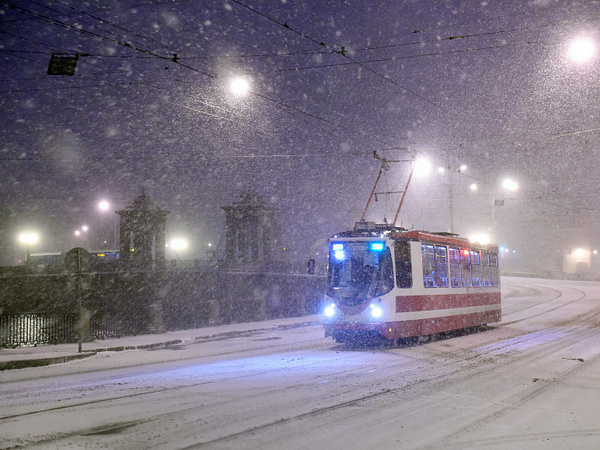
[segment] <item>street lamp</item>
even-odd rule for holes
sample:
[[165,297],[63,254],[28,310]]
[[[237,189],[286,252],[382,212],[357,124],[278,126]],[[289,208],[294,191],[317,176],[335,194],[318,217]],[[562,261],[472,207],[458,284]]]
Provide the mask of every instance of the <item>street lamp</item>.
[[30,263],[31,257],[31,246],[39,241],[39,236],[37,233],[28,231],[29,232],[24,232],[19,235],[19,241],[26,246],[26,263]]
[[247,79],[240,77],[235,77],[230,83],[229,87],[231,92],[235,95],[241,97],[246,96],[250,91],[250,84]]
[[487,234],[483,233],[476,233],[472,235],[469,238],[472,242],[484,244],[488,244],[491,242],[489,237]]
[[101,200],[98,204],[98,208],[103,212],[108,211],[109,207],[110,209],[110,204],[109,202],[105,200]]
[[[113,216],[111,233],[113,236],[115,249],[119,245],[118,240],[118,233],[116,220],[117,216]],[[111,208],[111,204],[107,199],[103,199],[98,202],[97,206],[99,210],[103,213],[108,213]],[[104,244],[109,245],[105,239]]]
[[507,178],[502,181],[501,187],[505,189],[511,191],[516,191],[518,188],[518,183],[513,180],[509,178]]
[[[495,212],[497,207],[501,207],[504,206],[504,198],[499,199],[494,197],[494,202],[492,206],[492,230],[493,240],[497,239],[496,232],[496,216]],[[520,188],[517,182],[510,178],[505,178],[501,183],[501,187],[506,190],[513,192],[517,191]]]
[[577,63],[583,63],[588,61],[592,59],[596,53],[596,49],[594,44],[592,40],[588,38],[579,38],[572,41],[569,47],[568,52],[569,56],[571,60]]
[[74,234],[79,237],[80,236],[84,233],[86,233],[89,231],[89,227],[87,225],[83,225],[80,229],[75,230]]
[[414,173],[419,176],[425,175],[430,172],[431,167],[431,163],[428,159],[420,158],[415,160],[413,168]]
[[174,251],[178,251],[187,249],[188,245],[188,243],[186,239],[180,238],[173,238],[171,241],[170,246]]

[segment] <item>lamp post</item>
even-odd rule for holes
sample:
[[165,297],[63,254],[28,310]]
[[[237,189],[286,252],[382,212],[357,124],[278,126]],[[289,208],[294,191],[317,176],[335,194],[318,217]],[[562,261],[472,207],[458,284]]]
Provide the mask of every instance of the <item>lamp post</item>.
[[[499,199],[494,196],[494,202],[492,206],[492,238],[495,242],[496,238],[496,217],[495,212],[496,208],[504,206],[504,198]],[[518,190],[519,186],[517,182],[510,178],[505,178],[501,184],[501,188],[507,191],[511,192],[515,192]]]
[[[112,222],[112,228],[111,232],[114,244],[113,246],[116,250],[119,246],[116,219],[116,214],[114,214]],[[98,202],[97,207],[102,213],[106,213],[110,211],[111,207],[111,203],[108,200],[104,199]]]
[[24,232],[19,235],[19,241],[26,246],[26,264],[29,264],[31,261],[31,246],[39,241],[39,236],[36,232],[27,231],[29,232]]
[[[441,175],[448,173],[448,187],[449,205],[449,209],[450,233],[454,233],[454,184],[453,177],[454,173],[463,173],[467,170],[467,166],[463,164],[458,167],[451,167],[450,158],[448,155],[447,167],[439,167],[437,172]],[[470,187],[471,191],[477,191],[477,185],[473,183]]]

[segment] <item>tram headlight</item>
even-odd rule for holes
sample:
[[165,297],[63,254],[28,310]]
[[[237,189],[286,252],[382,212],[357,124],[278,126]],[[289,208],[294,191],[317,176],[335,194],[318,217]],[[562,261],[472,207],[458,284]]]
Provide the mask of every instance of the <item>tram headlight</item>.
[[345,260],[346,256],[343,243],[333,243],[331,247],[331,251],[335,260],[340,261],[341,261]]
[[334,316],[336,311],[335,308],[335,304],[333,303],[332,302],[329,306],[325,307],[324,311],[324,315],[327,317],[332,317]]
[[370,304],[370,313],[372,317],[377,319],[381,317],[383,315],[383,311],[381,307],[377,306],[374,304]]

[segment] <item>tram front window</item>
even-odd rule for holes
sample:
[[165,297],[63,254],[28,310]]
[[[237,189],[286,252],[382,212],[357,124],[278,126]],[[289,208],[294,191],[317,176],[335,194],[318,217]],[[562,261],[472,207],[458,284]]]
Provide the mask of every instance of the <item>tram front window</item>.
[[329,267],[329,295],[340,303],[349,306],[356,306],[375,296],[382,295],[392,289],[394,284],[393,277],[393,268],[390,250],[383,242],[371,242],[335,242],[331,244]]

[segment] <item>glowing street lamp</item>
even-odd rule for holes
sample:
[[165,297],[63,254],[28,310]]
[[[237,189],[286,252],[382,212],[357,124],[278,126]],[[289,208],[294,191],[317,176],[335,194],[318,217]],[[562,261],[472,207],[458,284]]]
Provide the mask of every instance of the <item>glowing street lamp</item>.
[[583,63],[588,61],[592,59],[596,53],[596,49],[594,44],[592,40],[588,38],[579,38],[572,41],[569,47],[568,52],[569,56],[571,60],[577,63]]
[[187,249],[188,245],[188,243],[186,239],[180,238],[173,238],[170,244],[170,248],[176,251],[179,251]]
[[39,241],[39,236],[37,233],[28,231],[29,232],[24,232],[19,235],[19,241],[26,246],[26,263],[29,263],[31,259],[31,246],[35,244]]
[[74,234],[79,237],[80,236],[84,233],[86,233],[89,231],[89,227],[87,225],[83,225],[80,229],[75,230]]
[[110,209],[110,204],[109,202],[105,200],[101,200],[98,204],[98,208],[103,212],[108,211],[109,207]]
[[476,243],[487,244],[491,242],[489,237],[487,234],[483,233],[477,233],[469,237],[469,240]]
[[431,167],[431,163],[429,160],[422,158],[418,158],[420,159],[415,160],[413,170],[415,174],[419,176],[425,175],[430,172]]
[[247,79],[241,77],[237,77],[231,81],[229,87],[231,92],[238,97],[242,97],[247,95],[250,91],[250,85]]
[[506,189],[510,191],[516,191],[518,188],[518,183],[513,180],[509,178],[507,178],[502,181],[502,188]]

